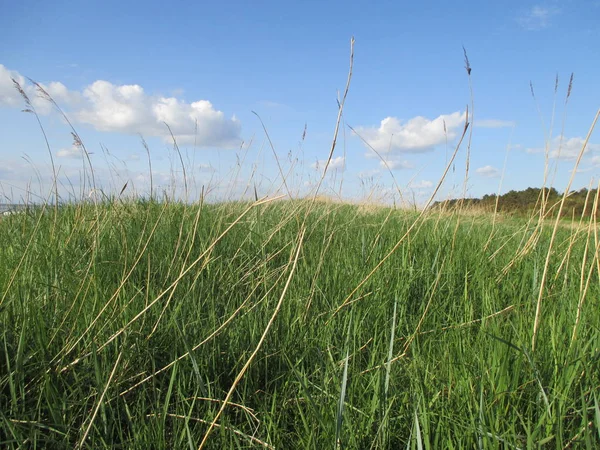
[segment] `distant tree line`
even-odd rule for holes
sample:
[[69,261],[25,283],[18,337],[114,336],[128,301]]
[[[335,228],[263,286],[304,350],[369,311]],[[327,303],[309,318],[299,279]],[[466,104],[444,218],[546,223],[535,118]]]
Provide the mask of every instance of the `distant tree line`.
[[[544,204],[544,211],[547,215],[555,217],[563,195],[554,188],[530,188],[520,191],[512,190],[498,197],[494,195],[485,195],[481,198],[453,199],[436,202],[432,205],[432,209],[450,210],[458,208],[480,209],[487,212],[493,212],[496,208],[496,202],[498,212],[524,216],[539,212]],[[572,191],[567,195],[561,215],[563,217],[581,217],[582,213],[587,217],[591,217],[597,192],[596,188],[591,190],[584,188],[577,191]],[[594,213],[599,217],[598,207]]]

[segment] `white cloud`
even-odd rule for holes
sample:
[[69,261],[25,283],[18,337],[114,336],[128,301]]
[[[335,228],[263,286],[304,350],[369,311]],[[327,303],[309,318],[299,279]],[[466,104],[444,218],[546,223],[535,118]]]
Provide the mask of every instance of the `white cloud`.
[[[567,138],[559,135],[554,138],[550,144],[549,149],[549,154],[550,158],[569,160],[576,159],[584,145],[586,139],[578,137]],[[587,143],[584,153],[587,153],[591,151],[600,151],[600,144]],[[544,148],[526,148],[525,151],[532,154],[541,153],[545,153],[546,149]]]
[[413,118],[403,123],[400,119],[393,117],[388,117],[382,120],[379,127],[357,127],[356,132],[372,147],[379,153],[399,152],[404,153],[419,153],[428,151],[445,142],[447,138],[452,140],[457,134],[457,130],[463,126],[465,121],[465,113],[455,112],[448,115],[442,115],[432,120],[419,116]]
[[475,172],[480,175],[487,178],[498,178],[501,174],[499,170],[491,165],[487,165],[479,168],[477,168]]
[[81,93],[74,91],[69,90],[65,85],[59,82],[51,82],[47,85],[40,83],[40,85],[59,105],[63,104],[71,106],[78,104],[81,100]]
[[420,190],[418,189],[427,189],[433,187],[433,182],[432,182],[428,180],[421,180],[421,181],[414,183],[409,184],[409,188]]
[[[224,113],[214,108],[211,102],[202,100],[189,103],[174,97],[167,97],[148,95],[140,85],[115,85],[105,80],[97,80],[80,92],[70,90],[60,82],[52,82],[40,85],[76,122],[88,124],[101,131],[161,137],[167,142],[171,142],[171,136],[165,123],[167,123],[179,144],[196,144],[201,147],[214,147],[229,148],[238,147],[240,142],[241,124],[235,116],[227,118]],[[25,78],[15,71],[11,71],[0,64],[0,105],[15,107],[24,107],[24,101],[13,85],[11,77],[19,82],[39,113],[46,114],[52,110],[52,105],[38,95],[34,86],[26,83]]]
[[165,186],[169,185],[172,181],[172,176],[169,172],[163,171],[152,171],[152,176],[148,173],[139,173],[134,177],[134,181],[138,184],[138,187],[144,186],[149,187],[150,185],[150,180],[158,186]]
[[384,161],[380,161],[380,166],[385,169],[389,168],[389,170],[411,169],[415,166],[410,162],[406,160],[389,159]]
[[516,19],[519,25],[526,30],[531,31],[536,31],[548,28],[551,24],[551,19],[561,11],[557,7],[536,5],[529,10],[525,12],[519,17]]
[[0,64],[0,106],[23,107],[23,99],[16,89],[12,80],[15,79],[19,84],[24,85],[25,81],[24,77],[17,72],[8,70],[4,65]]
[[75,146],[73,146],[69,148],[64,148],[58,151],[56,154],[57,157],[61,158],[78,159],[82,159],[84,155],[83,150]]
[[524,151],[529,154],[537,154],[544,153],[546,149],[542,148],[525,148],[525,150]]
[[[27,94],[33,106],[38,114],[47,115],[53,111],[54,105],[46,98],[46,94],[50,96],[61,108],[66,107],[73,107],[77,105],[81,97],[80,93],[73,91],[69,91],[61,82],[52,82],[48,84],[38,83],[39,87],[29,84],[20,84],[23,89]],[[41,92],[39,88],[42,88],[45,93]],[[21,104],[23,104],[23,100],[21,100]]]
[[[45,99],[41,97],[36,87],[27,81],[26,78],[16,71],[10,70],[0,64],[0,106],[17,107],[26,108],[25,102],[22,96],[16,89],[13,79],[18,83],[30,100],[37,112],[41,114],[49,114],[53,108],[52,104]],[[77,103],[80,97],[79,93],[68,90],[61,82],[51,82],[47,84],[39,83],[40,87],[43,89],[59,104],[72,105]]]
[[[30,159],[26,162],[18,160],[4,159],[0,161],[0,203],[2,203],[3,192],[2,185],[12,186],[17,188],[17,196],[24,192],[31,192],[37,194],[42,193],[42,197],[38,198],[43,200],[44,191],[44,188],[50,186],[53,180],[53,174],[49,163],[37,165]],[[63,165],[58,173],[59,181],[65,180],[65,177],[73,177],[79,174],[81,166],[75,168],[68,165]]]
[[131,85],[115,86],[111,83],[99,80],[86,88],[83,93],[89,105],[77,113],[77,117],[80,122],[91,124],[100,131],[123,131],[127,132],[135,129],[144,134],[148,132],[147,125],[152,119],[149,104],[145,104],[145,95],[142,88],[137,85]]
[[196,143],[200,146],[235,147],[239,146],[241,126],[239,121],[234,117],[227,119],[223,112],[216,110],[209,101],[204,100],[188,103],[173,97],[156,97],[147,95],[140,85],[114,85],[106,81],[97,81],[84,90],[83,96],[88,100],[89,106],[79,111],[77,117],[80,122],[87,123],[102,131],[113,131],[131,134],[138,133],[145,135],[163,137],[166,141],[170,141],[170,134],[165,123],[168,124],[179,144],[191,144]]
[[508,128],[513,127],[517,124],[513,121],[502,120],[494,119],[483,119],[474,121],[474,126],[482,128]]
[[[345,157],[340,156],[338,157],[332,158],[327,169],[328,171],[339,170],[345,170]],[[324,170],[327,162],[327,160],[318,160],[310,166],[316,170]]]
[[375,176],[380,174],[382,172],[378,169],[368,169],[370,170],[365,170],[358,173],[358,177],[361,179],[374,177]]

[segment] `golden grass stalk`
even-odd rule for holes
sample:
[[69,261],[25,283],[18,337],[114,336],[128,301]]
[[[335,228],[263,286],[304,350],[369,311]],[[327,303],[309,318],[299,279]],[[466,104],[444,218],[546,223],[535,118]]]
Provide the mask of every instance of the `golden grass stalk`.
[[575,163],[567,186],[564,192],[555,221],[546,257],[536,305],[536,309],[531,344],[532,352],[535,351],[536,342],[540,324],[541,316],[541,307],[548,270],[551,257],[553,244],[555,240],[565,201],[575,176],[576,172],[593,131],[600,115],[600,108],[596,114]]

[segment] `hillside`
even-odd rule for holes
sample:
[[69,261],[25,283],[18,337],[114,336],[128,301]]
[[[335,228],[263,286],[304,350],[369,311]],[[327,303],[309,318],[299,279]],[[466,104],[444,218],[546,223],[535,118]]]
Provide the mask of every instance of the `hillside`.
[[[482,209],[491,212],[495,211],[496,205],[499,212],[522,216],[529,216],[535,211],[539,211],[544,197],[546,206],[545,211],[551,214],[555,214],[564,195],[553,188],[530,188],[520,191],[512,190],[500,196],[492,195],[485,195],[481,198],[454,199],[436,202],[432,205],[432,209],[440,209],[445,210],[455,208],[461,204],[466,207]],[[593,208],[598,189],[589,190],[584,188],[577,191],[571,191],[566,198],[561,217],[572,218],[579,218],[583,214],[589,218],[594,210],[598,218],[598,208]]]

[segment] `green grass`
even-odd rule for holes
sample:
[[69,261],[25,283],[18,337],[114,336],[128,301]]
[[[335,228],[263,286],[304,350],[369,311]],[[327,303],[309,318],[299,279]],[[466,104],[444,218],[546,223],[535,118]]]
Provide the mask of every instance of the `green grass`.
[[[114,200],[98,205],[80,203],[10,216],[0,221],[0,448],[198,448],[214,419],[218,417],[204,448],[500,448],[600,448],[600,328],[597,235],[591,226],[559,228],[551,250],[535,351],[531,345],[536,306],[552,230],[551,224],[508,219],[493,223],[491,216],[413,212],[328,203],[281,201],[262,203],[185,204]],[[416,225],[390,257],[365,281],[416,220]],[[577,321],[576,341],[571,339]]]

